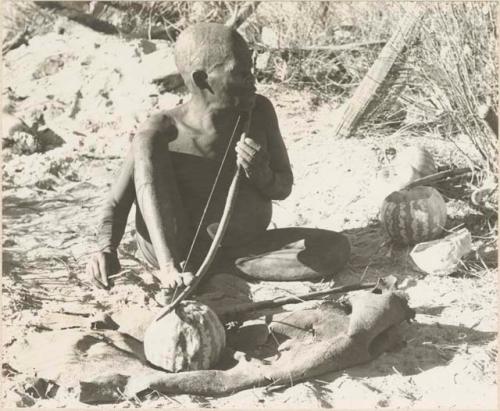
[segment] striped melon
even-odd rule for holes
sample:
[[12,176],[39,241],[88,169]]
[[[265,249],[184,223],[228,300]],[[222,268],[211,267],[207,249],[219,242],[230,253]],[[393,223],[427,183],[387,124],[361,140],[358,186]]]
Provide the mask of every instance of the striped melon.
[[413,188],[393,192],[384,200],[380,214],[382,223],[389,236],[395,243],[408,244],[413,244],[431,240],[437,238],[443,231],[447,218],[446,205],[443,198],[437,190],[431,187],[418,186]]
[[174,372],[208,369],[218,361],[226,341],[224,328],[217,316],[209,307],[201,303],[193,301],[182,301],[175,310],[157,321],[153,321],[146,331],[144,338],[144,349],[147,360],[154,365],[167,371]]

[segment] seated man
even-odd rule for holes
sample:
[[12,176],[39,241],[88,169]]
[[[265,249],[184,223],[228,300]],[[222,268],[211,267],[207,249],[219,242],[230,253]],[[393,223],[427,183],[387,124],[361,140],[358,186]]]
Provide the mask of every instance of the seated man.
[[[132,142],[130,150],[108,198],[98,234],[99,252],[93,255],[86,269],[98,287],[109,288],[108,276],[120,270],[117,252],[132,204],[136,204],[137,244],[146,261],[158,270],[156,274],[165,288],[189,283],[194,270],[201,262],[210,244],[210,235],[220,220],[237,161],[244,171],[233,212],[213,270],[229,264],[250,277],[271,280],[307,280],[330,276],[343,267],[349,258],[349,243],[344,236],[331,231],[301,228],[267,230],[272,215],[272,201],[286,198],[291,192],[293,176],[272,103],[266,98],[255,93],[255,80],[251,72],[251,53],[244,39],[234,30],[219,24],[207,23],[191,27],[179,36],[175,50],[176,64],[191,94],[189,102],[153,115],[140,127]],[[231,142],[231,135],[237,142],[243,131],[243,122],[238,121],[242,113],[251,111],[251,120],[246,138],[236,144]],[[220,165],[229,144],[228,154],[203,219],[204,210]],[[201,220],[200,233],[190,254],[191,244]],[[189,253],[189,261],[183,265]]]

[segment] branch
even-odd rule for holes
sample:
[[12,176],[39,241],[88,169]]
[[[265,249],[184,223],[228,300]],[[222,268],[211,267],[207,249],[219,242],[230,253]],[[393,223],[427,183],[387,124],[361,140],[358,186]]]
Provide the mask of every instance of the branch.
[[264,309],[280,307],[287,304],[295,304],[320,298],[328,295],[344,293],[361,290],[372,289],[376,287],[379,283],[367,283],[363,284],[355,284],[347,285],[296,296],[283,296],[272,299],[255,302],[245,303],[217,310],[217,314],[223,323],[240,319],[244,314]]
[[341,45],[331,46],[314,46],[292,47],[278,47],[280,48],[269,47],[265,45],[260,43],[256,43],[252,45],[252,47],[259,50],[267,51],[300,52],[304,52],[325,51],[333,53],[356,50],[361,48],[368,47],[379,46],[383,46],[387,43],[384,41],[373,41],[369,42],[362,42],[345,44]]
[[[133,38],[166,40],[170,40],[178,35],[178,30],[174,27],[163,28],[138,24],[132,27],[125,26],[121,23],[126,17],[125,10],[129,7],[136,7],[133,3],[120,7],[114,2],[104,4],[104,2],[98,2],[87,5],[88,2],[44,1],[34,1],[36,5],[43,8],[47,8],[66,17],[71,20],[90,28],[98,32],[116,35],[121,34]],[[110,19],[118,23],[111,24],[103,19]],[[102,12],[106,9],[108,13]],[[111,18],[108,14],[111,13]]]
[[416,25],[423,14],[422,8],[418,7],[410,6],[408,12],[401,20],[399,25],[367,73],[351,98],[348,102],[341,118],[336,125],[334,132],[334,136],[348,137],[359,124],[369,105],[373,101],[381,87],[385,82],[397,58],[405,48],[414,33]]
[[28,42],[30,34],[31,34],[27,28],[24,28],[23,31],[14,36],[13,38],[5,42],[3,46],[2,47],[2,55],[6,54],[10,51],[19,47],[22,45],[28,45]]
[[[52,10],[66,17],[71,20],[90,28],[96,31],[107,34],[119,34],[119,30],[113,25],[97,18],[87,12],[83,11],[82,7],[78,8],[74,6],[75,2],[53,1],[36,1],[33,3],[40,7]],[[85,5],[82,1],[81,5]]]
[[259,1],[252,1],[249,2],[241,8],[236,8],[236,13],[224,24],[235,29],[241,26],[244,21],[251,15],[254,13],[261,2]]
[[404,187],[405,189],[412,188],[417,186],[426,185],[431,185],[447,178],[463,175],[474,171],[468,167],[460,168],[438,172],[414,181],[410,183]]

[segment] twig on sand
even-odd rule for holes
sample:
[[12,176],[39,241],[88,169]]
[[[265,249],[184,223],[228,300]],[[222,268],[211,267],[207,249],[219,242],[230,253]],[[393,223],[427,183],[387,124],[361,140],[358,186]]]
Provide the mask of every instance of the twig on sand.
[[367,289],[372,289],[376,287],[378,283],[366,283],[364,284],[359,283],[336,287],[325,290],[310,293],[296,296],[278,297],[273,299],[235,305],[224,308],[219,312],[219,316],[225,321],[237,320],[241,315],[259,310],[279,307],[288,304],[295,304],[305,301],[317,299],[329,295]]
[[86,318],[88,318],[92,315],[89,313],[82,313],[67,311],[63,309],[60,309],[59,312],[60,313],[65,315],[78,316]]
[[115,274],[108,276],[108,279],[113,279],[121,276],[127,273],[131,272],[131,270],[129,269],[125,269],[127,270],[123,270]]

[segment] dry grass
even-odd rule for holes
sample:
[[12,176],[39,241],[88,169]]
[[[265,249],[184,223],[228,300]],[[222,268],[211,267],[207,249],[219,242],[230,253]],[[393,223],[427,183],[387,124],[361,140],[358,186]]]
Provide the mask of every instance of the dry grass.
[[300,3],[285,3],[278,9],[271,4],[261,4],[254,15],[249,20],[244,30],[250,41],[279,48],[293,48],[294,52],[287,51],[279,53],[273,53],[261,77],[299,88],[310,88],[323,100],[340,99],[345,98],[358,83],[376,57],[380,47],[368,47],[338,52],[324,50],[308,51],[302,49],[312,46],[326,47],[344,44],[384,41],[390,36],[390,27],[388,23],[396,14],[400,14],[401,5],[391,3],[371,4],[361,9],[353,4],[328,2]]
[[40,35],[48,32],[52,30],[57,16],[53,13],[38,7],[32,2],[28,1],[21,1],[7,0],[2,2],[3,26],[3,42],[8,41],[20,32],[27,31],[31,37],[35,35]]
[[205,21],[222,22],[229,18],[233,9],[231,3],[218,1],[196,2],[181,2],[159,1],[138,2],[130,1],[114,1],[109,3],[108,7],[118,9],[124,13],[120,25],[122,29],[128,33],[140,32],[143,27],[147,27],[149,36],[154,29],[159,30],[163,30],[172,41],[175,40],[177,34],[188,26],[200,21]]
[[451,139],[458,134],[463,134],[469,137],[480,156],[479,162],[472,158],[469,160],[495,175],[499,172],[497,162],[498,150],[495,137],[484,122],[479,116],[481,106],[486,105],[498,107],[498,96],[496,48],[495,25],[496,5],[484,3],[461,3],[459,4],[433,4],[421,28],[421,42],[414,52],[419,64],[415,64],[414,80],[418,88],[414,87],[413,92],[408,94],[408,104],[423,108],[422,117],[427,127],[437,128],[440,135]]

